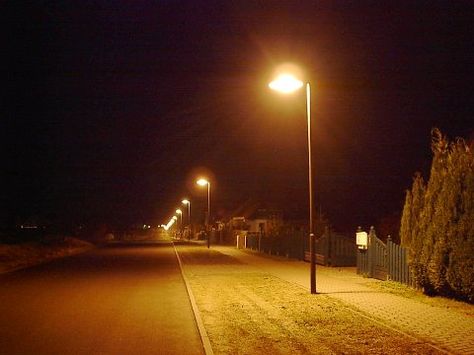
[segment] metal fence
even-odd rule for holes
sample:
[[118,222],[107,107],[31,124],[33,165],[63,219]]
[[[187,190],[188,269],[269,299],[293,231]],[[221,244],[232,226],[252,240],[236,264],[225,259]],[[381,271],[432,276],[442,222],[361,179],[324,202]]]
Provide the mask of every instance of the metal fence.
[[388,238],[387,242],[387,246],[389,258],[388,263],[388,274],[390,280],[399,282],[414,287],[416,286],[414,278],[412,276],[408,262],[408,249],[402,247],[394,243]]
[[277,255],[302,260],[304,256],[304,252],[307,244],[306,233],[300,229],[287,229],[271,235],[263,235],[259,233],[249,234],[246,237],[246,242],[245,247],[253,250],[272,255]]
[[[247,234],[244,240],[240,239],[237,243],[238,247],[250,249],[272,255],[276,255],[308,261],[310,260],[309,245],[309,239],[306,231],[301,229],[286,229],[277,234],[269,236],[265,236],[260,234]],[[356,246],[354,240],[346,238],[346,237],[327,230],[316,242],[316,262],[321,265],[332,266],[356,266]]]

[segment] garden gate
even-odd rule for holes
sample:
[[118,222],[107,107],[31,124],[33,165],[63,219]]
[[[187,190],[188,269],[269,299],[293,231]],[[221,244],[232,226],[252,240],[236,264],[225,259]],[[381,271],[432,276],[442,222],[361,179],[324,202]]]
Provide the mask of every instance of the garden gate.
[[357,253],[357,273],[376,279],[397,281],[408,285],[414,287],[414,281],[411,275],[408,263],[408,250],[392,242],[389,235],[386,244],[376,236],[374,227],[371,227],[368,237],[367,249],[359,249]]

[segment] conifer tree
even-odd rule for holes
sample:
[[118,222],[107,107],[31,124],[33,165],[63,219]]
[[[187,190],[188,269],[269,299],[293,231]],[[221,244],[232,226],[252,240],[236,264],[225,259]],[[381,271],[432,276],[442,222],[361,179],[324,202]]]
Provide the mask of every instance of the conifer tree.
[[423,240],[420,236],[419,230],[421,213],[424,207],[424,203],[426,188],[422,175],[419,172],[415,174],[412,191],[412,223],[411,244],[417,245],[421,245]]
[[452,143],[448,146],[448,140],[444,137],[438,143],[436,154],[438,155],[437,178],[436,183],[439,188],[437,198],[433,201],[434,207],[434,215],[428,233],[433,243],[431,254],[427,266],[427,277],[435,292],[439,294],[450,294],[450,288],[446,280],[446,274],[449,262],[452,242],[455,237],[453,229],[458,218],[457,213],[457,205],[461,192],[461,188],[459,181],[463,168],[457,164],[459,159],[458,149],[457,145]]
[[435,293],[435,287],[429,277],[429,272],[428,268],[433,265],[431,261],[434,254],[434,250],[437,238],[440,234],[435,218],[437,208],[441,205],[440,194],[442,188],[444,175],[446,175],[445,166],[448,145],[447,138],[437,129],[433,129],[432,134],[432,150],[434,154],[429,178],[423,200],[423,207],[420,214],[420,219],[415,231],[417,240],[419,240],[421,245],[416,246],[415,252],[419,257],[415,266],[415,278],[419,286],[423,287],[426,293],[430,294]]
[[423,280],[424,274],[424,268],[420,261],[423,244],[423,235],[419,232],[420,228],[420,217],[423,207],[425,195],[425,185],[422,177],[420,173],[416,173],[413,179],[413,184],[411,190],[407,191],[405,204],[402,216],[400,232],[401,234],[401,244],[409,249],[409,262],[411,267],[412,273],[416,280]]
[[414,243],[418,242],[416,238],[418,234],[417,231],[419,227],[419,221],[421,212],[423,208],[425,193],[425,184],[420,172],[417,172],[413,178],[413,182],[412,189],[408,192],[410,192],[409,199],[408,222],[409,222],[408,229],[406,232],[405,241],[402,245],[409,247]]
[[432,144],[433,158],[429,180],[425,186],[420,174],[416,175],[411,189],[407,192],[400,229],[402,244],[410,249],[409,260],[411,269],[417,283],[427,293],[446,295],[451,295],[474,302],[474,160],[472,152],[462,139],[449,143],[448,139],[435,128],[432,132]]
[[457,166],[458,176],[457,184],[459,184],[461,191],[456,207],[456,223],[452,223],[451,234],[452,239],[450,245],[451,251],[447,268],[446,279],[454,293],[461,298],[474,303],[474,199],[474,156],[471,150],[467,147],[463,141],[456,142],[456,159],[453,159],[453,165]]
[[412,189],[406,191],[405,200],[404,206],[401,219],[400,232],[400,237],[401,245],[407,248],[411,248],[412,238],[413,219],[412,212],[412,194],[413,186]]

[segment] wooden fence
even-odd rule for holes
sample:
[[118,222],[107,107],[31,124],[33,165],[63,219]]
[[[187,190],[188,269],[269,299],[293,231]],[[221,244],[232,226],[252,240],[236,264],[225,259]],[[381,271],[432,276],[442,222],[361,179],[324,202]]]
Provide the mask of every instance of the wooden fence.
[[389,236],[386,243],[376,237],[375,230],[372,226],[368,235],[368,244],[367,249],[359,249],[357,253],[357,273],[365,275],[368,277],[384,280],[390,280],[399,282],[410,286],[415,287],[415,282],[411,275],[410,268],[408,262],[408,250],[392,242]]

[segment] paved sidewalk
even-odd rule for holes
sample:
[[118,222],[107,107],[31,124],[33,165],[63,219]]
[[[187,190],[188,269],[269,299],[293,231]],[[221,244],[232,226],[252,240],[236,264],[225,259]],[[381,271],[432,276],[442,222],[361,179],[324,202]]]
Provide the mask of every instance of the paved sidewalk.
[[[317,265],[317,291],[338,299],[342,301],[368,316],[396,329],[420,339],[427,341],[449,352],[460,354],[474,354],[474,317],[466,315],[457,310],[433,306],[412,299],[376,290],[366,285],[374,280],[361,277],[355,273],[355,268],[330,268]],[[264,256],[254,252],[239,250],[233,247],[214,246],[213,249],[236,258],[248,264],[287,281],[297,284],[309,290],[309,264],[284,258]]]

